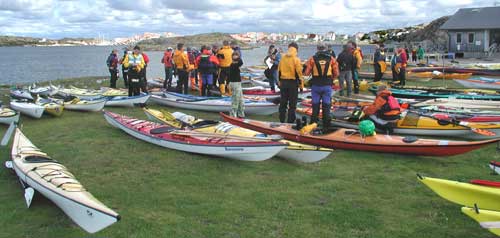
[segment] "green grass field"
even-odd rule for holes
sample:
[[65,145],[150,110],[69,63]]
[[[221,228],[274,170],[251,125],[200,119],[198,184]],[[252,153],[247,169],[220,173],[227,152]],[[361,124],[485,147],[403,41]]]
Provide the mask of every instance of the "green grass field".
[[[500,159],[494,146],[459,156],[444,158],[420,157],[337,150],[328,158],[316,164],[298,164],[275,158],[257,163],[236,161],[169,150],[138,140],[107,124],[101,113],[83,113],[66,111],[61,118],[44,117],[38,120],[22,117],[22,129],[33,143],[66,166],[93,195],[122,216],[121,221],[94,235],[87,234],[77,226],[56,206],[40,194],[36,194],[30,209],[26,208],[22,190],[14,172],[4,168],[0,169],[0,237],[242,237],[463,237],[494,237],[490,233],[460,212],[460,206],[443,200],[417,180],[416,174],[465,181],[472,179],[500,180],[486,167],[489,160]],[[107,108],[112,111],[146,119],[140,108],[124,109]],[[95,78],[66,80],[64,84],[95,85]],[[183,111],[208,119],[218,119],[218,114]],[[0,149],[4,161],[9,159],[10,147]],[[277,121],[277,115],[256,118]],[[0,132],[4,132],[7,126],[2,126]],[[433,83],[441,85],[441,81]]]

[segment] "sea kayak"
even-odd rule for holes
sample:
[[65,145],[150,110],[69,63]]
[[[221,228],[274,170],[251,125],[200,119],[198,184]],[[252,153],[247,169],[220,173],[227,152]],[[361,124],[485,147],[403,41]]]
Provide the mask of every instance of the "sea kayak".
[[51,85],[43,87],[30,88],[30,90],[29,90],[31,94],[43,96],[50,96],[54,95],[58,92],[58,88]]
[[334,132],[325,135],[303,134],[293,128],[291,124],[268,122],[246,119],[239,119],[220,113],[224,120],[234,125],[267,134],[277,134],[282,136],[286,139],[302,143],[320,146],[328,148],[389,153],[418,155],[425,156],[449,156],[461,154],[477,149],[489,144],[495,143],[497,140],[480,141],[476,142],[456,141],[442,140],[420,139],[406,137],[383,135],[378,135],[366,137],[361,136],[358,131],[350,129],[339,129]]
[[69,88],[58,88],[58,94],[64,97],[68,97],[72,96],[77,97],[83,99],[90,100],[99,98],[103,97],[101,90],[85,89],[77,88],[72,86]]
[[10,91],[10,96],[15,99],[26,100],[33,101],[34,99],[30,92],[28,90],[20,89],[14,89]]
[[44,112],[50,115],[58,117],[62,115],[64,108],[64,106],[53,101],[48,99],[38,98],[37,99],[34,103],[45,108]]
[[413,104],[411,105],[417,107],[436,106],[449,107],[462,109],[481,110],[500,110],[500,101],[475,100],[457,99],[436,98]]
[[19,112],[17,112],[9,108],[3,107],[1,107],[0,110],[0,123],[9,125],[14,122],[18,122],[19,120],[20,115]]
[[490,161],[489,166],[495,173],[500,174],[500,162],[494,161]]
[[482,209],[493,210],[499,211],[500,209],[500,190],[498,187],[493,187],[460,182],[442,179],[418,176],[419,180],[444,199],[463,206],[472,207],[476,205]]
[[120,96],[106,97],[106,101],[105,106],[120,107],[133,107],[136,105],[141,104],[145,104],[149,99],[151,95],[149,94],[142,93],[142,94],[135,96]]
[[[214,112],[227,112],[231,110],[231,98],[225,97],[214,99],[187,99],[175,97],[168,94],[162,95],[152,95],[149,100],[157,104],[171,107],[187,109],[194,110]],[[278,105],[270,102],[259,100],[255,100],[245,99],[245,114],[264,115],[270,115],[278,111]]]
[[35,191],[39,192],[63,210],[76,224],[89,233],[95,233],[107,227],[120,220],[120,216],[114,211],[107,207],[90,194],[80,183],[68,169],[60,163],[52,159],[35,146],[20,130],[16,128],[11,155],[11,161],[6,163],[7,167],[13,169],[19,178],[25,190],[25,197],[28,208],[29,207]]
[[498,236],[500,236],[500,213],[499,211],[495,211],[487,210],[475,207],[462,207],[461,210],[462,212],[479,223],[482,228],[487,229],[494,234]]
[[167,148],[188,152],[245,161],[261,161],[269,159],[276,155],[287,146],[286,144],[264,138],[250,138],[218,135],[214,133],[207,133],[195,132],[187,130],[178,130],[174,128],[153,122],[128,117],[110,112],[104,112],[105,119],[112,125],[122,130],[128,134],[138,139]]
[[465,79],[455,79],[455,83],[456,82],[467,88],[488,89],[500,90],[500,79],[495,79],[480,77],[481,78]]
[[46,109],[44,107],[30,102],[24,101],[19,101],[11,100],[10,105],[10,107],[14,110],[19,112],[22,114],[35,118],[41,118],[43,113]]
[[[68,110],[81,111],[91,111],[93,112],[102,110],[105,106],[106,100],[102,99],[90,100],[85,100],[77,98],[74,98],[74,99],[67,101],[62,102],[63,106]],[[56,99],[51,99],[54,100],[58,100]]]
[[419,67],[417,68],[413,68],[408,71],[411,72],[430,72],[437,71],[447,73],[471,73],[474,75],[479,75],[496,76],[500,76],[500,70],[498,69],[487,69],[477,68],[445,67]]
[[[495,92],[476,90],[466,90],[444,89],[422,88],[397,88],[393,87],[389,89],[394,97],[401,98],[423,99],[446,98],[457,99],[480,100],[491,100],[496,101],[500,100],[500,94]],[[369,89],[372,93],[376,94],[378,90],[376,86],[373,86]]]
[[437,79],[467,79],[471,77],[473,73],[444,73],[444,74],[441,72],[436,71],[432,72],[410,72],[408,73],[408,77],[428,78]]
[[[143,108],[144,112],[150,120],[173,127],[180,129],[187,125],[191,130],[201,132],[214,133],[226,135],[232,135],[248,137],[264,138],[269,137],[269,135],[243,128],[224,122],[198,119],[186,114],[178,112],[171,113],[164,111],[156,110],[147,108]],[[307,145],[286,140],[280,140],[288,146],[283,150],[279,152],[277,156],[286,159],[306,163],[311,163],[319,161],[330,155],[333,150],[315,146]]]

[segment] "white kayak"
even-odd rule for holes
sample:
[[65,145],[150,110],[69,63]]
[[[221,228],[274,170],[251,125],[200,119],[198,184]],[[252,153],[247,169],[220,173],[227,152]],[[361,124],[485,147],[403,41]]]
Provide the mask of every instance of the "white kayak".
[[254,79],[250,79],[250,81],[253,85],[258,86],[265,88],[270,88],[269,83],[268,81],[258,80]]
[[0,123],[9,125],[14,122],[18,122],[20,115],[20,113],[13,110],[9,108],[3,107],[1,107],[0,110]]
[[13,169],[19,178],[25,190],[25,197],[28,208],[30,205],[35,191],[40,193],[53,202],[69,217],[84,230],[90,233],[95,233],[111,225],[119,220],[120,216],[114,211],[107,207],[90,194],[68,170],[65,166],[52,159],[35,146],[20,130],[16,128],[12,149],[11,156],[12,161],[6,163],[7,167]]
[[34,100],[33,96],[31,94],[28,90],[20,89],[14,89],[10,91],[10,95],[12,98],[26,100]]
[[144,104],[147,102],[151,95],[150,94],[146,94],[142,94],[137,96],[122,96],[108,97],[106,100],[105,106],[124,107],[134,107],[134,105],[139,104]]
[[14,110],[18,111],[22,114],[35,118],[41,118],[44,111],[45,111],[45,107],[29,102],[17,101],[16,101],[11,101],[10,103],[10,107]]
[[104,108],[106,101],[107,100],[85,100],[75,99],[70,101],[62,103],[67,110],[82,111],[91,111],[93,112],[100,111]]
[[[192,99],[186,99],[174,97],[171,97],[167,95],[152,95],[149,100],[157,104],[172,107],[186,109],[203,111],[216,112],[227,112],[231,110],[231,98],[225,97],[218,99],[208,99],[204,100]],[[262,115],[270,115],[278,111],[278,105],[270,102],[265,101],[261,101],[245,100],[245,114]]]
[[463,79],[454,79],[454,81],[458,83],[467,88],[480,89],[500,90],[500,79],[496,79],[481,77],[477,78]]
[[418,107],[433,106],[437,106],[450,107],[464,109],[471,109],[494,110],[500,110],[500,101],[475,100],[459,99],[441,99],[433,99],[418,103],[412,105]]
[[33,88],[30,89],[30,93],[33,94],[43,96],[52,96],[58,93],[59,88],[51,85],[49,85],[49,86]]

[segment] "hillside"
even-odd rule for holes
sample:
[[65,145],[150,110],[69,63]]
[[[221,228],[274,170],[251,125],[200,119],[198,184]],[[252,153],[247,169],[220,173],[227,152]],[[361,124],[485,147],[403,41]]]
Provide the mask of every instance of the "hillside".
[[[178,37],[164,38],[160,38],[141,41],[137,44],[144,50],[165,50],[166,47],[175,47],[177,43],[183,43],[187,46],[193,46],[199,48],[203,45],[209,45],[216,44],[221,45],[224,40],[232,41],[236,40],[228,34],[224,33],[204,33],[206,34],[201,34],[185,36]],[[239,45],[244,47],[247,45],[242,42],[238,42]]]
[[32,45],[41,44],[39,43],[41,39],[37,38],[25,37],[5,36],[0,36],[0,46],[19,46]]
[[28,37],[8,36],[0,36],[0,47],[13,46],[42,46],[65,45],[76,45],[74,46],[83,45],[89,45],[94,44],[97,40],[90,38],[64,38],[57,40]]

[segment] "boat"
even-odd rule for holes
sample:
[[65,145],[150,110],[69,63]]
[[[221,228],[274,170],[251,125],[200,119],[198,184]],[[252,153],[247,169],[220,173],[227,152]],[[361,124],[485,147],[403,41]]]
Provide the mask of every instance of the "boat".
[[455,79],[454,81],[458,83],[467,88],[488,89],[500,90],[500,79],[496,79],[480,77],[479,78],[467,79]]
[[[375,73],[373,72],[360,72],[359,71],[358,76],[360,79],[374,79],[375,77]],[[415,77],[410,74],[407,74],[407,80],[417,81],[424,82],[430,81],[433,78],[429,77],[427,78],[419,77]],[[391,70],[387,70],[383,75],[381,79],[386,80],[392,80],[392,75],[390,71]]]
[[481,227],[487,229],[494,234],[498,236],[500,236],[500,212],[498,211],[493,211],[489,210],[481,209],[477,207],[462,207],[461,209],[462,213],[466,214],[468,216],[479,223]]
[[138,139],[167,148],[187,152],[206,155],[226,158],[245,161],[263,161],[271,158],[277,154],[286,147],[286,144],[264,138],[248,138],[236,136],[223,136],[212,133],[203,133],[184,130],[178,130],[174,128],[157,123],[128,117],[110,112],[104,112],[105,119],[112,125],[122,130],[128,134]]
[[471,77],[473,73],[443,73],[438,71],[434,71],[432,72],[410,72],[408,73],[408,77],[426,78],[439,79],[467,79]]
[[447,73],[472,73],[472,75],[476,75],[495,76],[500,76],[500,69],[494,69],[474,68],[452,67],[419,67],[417,68],[412,68],[407,72],[431,72],[435,71]]
[[[194,131],[219,134],[263,138],[271,136],[262,133],[239,127],[233,125],[225,122],[197,119],[192,116],[177,112],[172,113],[148,108],[143,108],[144,112],[150,120],[173,127],[179,129],[187,127]],[[330,155],[333,150],[315,146],[307,145],[286,140],[280,140],[288,146],[286,148],[278,153],[277,156],[288,160],[306,163],[311,163],[319,161]]]
[[[194,110],[214,112],[227,112],[231,110],[231,97],[224,97],[213,99],[196,99],[180,98],[170,93],[166,93],[162,95],[153,95],[150,97],[150,101],[160,105],[178,108]],[[274,103],[261,100],[257,100],[245,99],[245,114],[264,115],[270,115],[278,111],[278,105],[274,104]]]
[[0,123],[9,125],[14,122],[15,123],[17,123],[19,120],[20,114],[17,112],[9,108],[5,107],[1,107],[0,110]]
[[67,101],[65,101],[61,102],[65,108],[65,109],[69,110],[80,111],[92,111],[90,112],[101,111],[104,107],[106,102],[107,101],[103,99],[89,100],[83,100],[78,98],[74,98],[74,99]]
[[99,98],[103,97],[101,91],[99,90],[85,89],[77,88],[72,86],[69,88],[58,88],[58,90],[57,94],[58,94],[64,97],[68,97],[72,96],[84,99],[90,100]]
[[43,152],[39,149],[22,133],[20,129],[16,128],[11,154],[11,160],[6,163],[7,167],[13,169],[17,175],[25,191],[25,197],[28,208],[30,206],[35,190],[50,200],[56,205],[81,228],[90,233],[95,233],[107,227],[120,220],[120,216],[114,211],[108,208],[89,193],[66,167],[59,162],[50,158],[47,154]]
[[[243,88],[242,91],[243,91],[243,95],[247,97],[258,97],[270,99],[278,98],[281,96],[278,88],[273,92],[270,88],[266,88],[261,86],[257,86],[255,87],[247,88]],[[306,88],[303,91],[298,93],[298,97],[301,98],[305,98],[311,95],[311,90]],[[220,96],[220,91],[216,90],[211,90],[211,94]]]
[[10,96],[15,99],[26,100],[28,100],[33,101],[34,99],[30,92],[28,90],[20,89],[12,89],[10,92]]
[[418,175],[418,179],[441,197],[449,201],[463,206],[472,207],[477,206],[483,209],[500,211],[500,208],[500,189],[497,187],[493,187],[473,184],[442,179],[426,177]]
[[490,161],[489,166],[495,173],[500,174],[500,162],[494,161]]
[[500,110],[500,101],[475,100],[457,99],[437,98],[411,104],[415,107],[438,106],[447,107],[472,110]]
[[[496,123],[480,123],[464,122],[449,120],[438,120],[440,119],[411,111],[404,111],[401,115],[401,119],[396,122],[393,127],[393,133],[403,135],[429,136],[450,137],[455,137],[473,140],[486,140],[500,138],[500,124]],[[358,122],[354,121],[349,121],[345,118],[337,117],[332,120],[332,125],[345,128],[358,129]],[[485,134],[476,132],[477,129],[482,130],[486,130],[490,132]]]
[[[485,100],[500,101],[500,95],[496,92],[485,91],[477,90],[459,90],[453,89],[431,88],[397,88],[393,87],[389,89],[394,97],[399,98],[425,99],[444,98],[458,99],[479,100]],[[377,86],[372,86],[369,90],[376,95],[377,92]]]
[[36,104],[45,108],[44,112],[50,115],[58,117],[59,116],[61,116],[64,110],[64,106],[61,104],[59,104],[49,99],[37,98],[35,102],[35,104]]
[[58,91],[58,88],[50,85],[49,86],[41,87],[30,88],[30,90],[29,90],[31,94],[42,96],[51,96],[55,95]]
[[420,139],[412,137],[405,137],[389,135],[377,135],[366,137],[361,136],[357,130],[341,128],[331,133],[324,135],[318,135],[307,133],[303,134],[299,131],[294,129],[292,124],[269,122],[264,122],[255,120],[234,118],[224,114],[220,113],[223,120],[232,124],[245,128],[268,134],[277,134],[283,136],[283,138],[301,143],[314,145],[328,148],[388,153],[401,154],[407,154],[425,156],[449,156],[461,154],[477,149],[490,144],[496,143],[497,140],[492,140],[473,142],[442,140]]
[[102,96],[106,97],[123,96],[128,96],[128,90],[124,89],[120,89],[112,88],[103,87],[102,89],[101,87]]
[[142,93],[142,94],[135,96],[121,96],[107,97],[106,99],[105,106],[120,107],[133,107],[138,104],[145,104],[149,99],[151,95],[149,94]]
[[256,78],[253,78],[249,79],[252,85],[257,86],[265,88],[270,88],[270,87],[269,83],[267,79],[260,80],[254,79]]
[[21,101],[11,100],[10,105],[10,107],[14,110],[19,112],[22,114],[35,118],[41,118],[43,113],[46,109],[44,107],[30,102],[25,101]]

